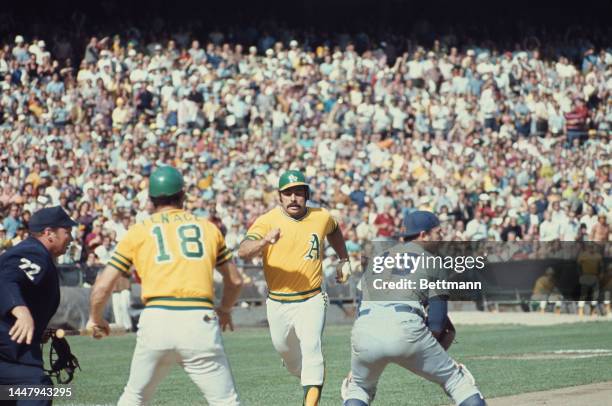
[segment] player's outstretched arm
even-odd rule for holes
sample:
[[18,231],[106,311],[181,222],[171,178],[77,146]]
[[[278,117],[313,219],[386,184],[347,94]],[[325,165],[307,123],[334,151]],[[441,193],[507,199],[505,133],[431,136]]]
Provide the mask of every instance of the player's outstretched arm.
[[338,227],[326,237],[328,241],[340,259],[348,259],[348,253],[347,251],[344,237],[339,227]]
[[337,282],[341,283],[345,283],[348,279],[352,273],[347,250],[344,238],[339,226],[334,231],[327,236],[328,241],[338,256],[340,261],[336,268],[337,268],[336,273],[337,272],[336,278]]
[[94,338],[101,338],[101,334],[95,334],[96,329],[106,335],[110,334],[110,328],[108,322],[104,319],[103,314],[105,306],[111,296],[113,288],[117,280],[121,276],[121,272],[112,266],[106,266],[104,270],[96,279],[90,297],[90,313],[87,328],[94,329]]
[[220,324],[223,331],[228,327],[233,331],[233,326],[231,318],[231,312],[240,294],[243,283],[243,279],[232,260],[227,261],[217,268],[223,277],[223,295],[220,305],[216,310],[219,317]]
[[248,260],[253,258],[257,256],[261,256],[264,248],[269,244],[274,244],[280,237],[280,229],[277,228],[270,231],[264,238],[257,240],[244,240],[240,245],[238,252],[238,256],[244,260]]

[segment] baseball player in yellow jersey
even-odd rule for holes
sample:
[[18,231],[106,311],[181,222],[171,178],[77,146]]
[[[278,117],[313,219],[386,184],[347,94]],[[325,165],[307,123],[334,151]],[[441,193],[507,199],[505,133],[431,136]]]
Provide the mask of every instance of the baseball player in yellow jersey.
[[[158,384],[175,362],[179,363],[203,393],[210,405],[238,405],[239,402],[229,364],[223,348],[220,329],[232,328],[231,310],[240,292],[242,280],[232,260],[232,255],[225,245],[224,239],[217,227],[207,220],[196,216],[182,209],[185,196],[182,176],[174,167],[166,166],[159,168],[150,175],[149,194],[155,208],[151,217],[131,227],[120,242],[102,274],[98,277],[92,290],[88,326],[103,335],[109,332],[109,325],[103,318],[104,307],[110,296],[116,280],[123,276],[129,276],[132,266],[137,270],[142,281],[142,296],[145,307],[140,318],[137,340],[128,381],[118,405],[142,405],[150,401]],[[213,303],[214,296],[213,271],[215,266],[223,276],[223,295],[220,305],[215,309]]]
[[322,258],[325,238],[340,257],[337,275],[338,282],[346,282],[351,273],[349,261],[344,239],[336,221],[326,209],[305,207],[310,193],[303,174],[294,170],[283,173],[279,180],[279,206],[259,217],[250,228],[238,251],[240,257],[247,259],[262,255],[265,277],[268,287],[267,314],[273,346],[282,358],[286,367],[290,373],[300,378],[304,391],[304,405],[318,405],[324,380],[324,364],[321,343],[326,307],[326,298],[322,290]]

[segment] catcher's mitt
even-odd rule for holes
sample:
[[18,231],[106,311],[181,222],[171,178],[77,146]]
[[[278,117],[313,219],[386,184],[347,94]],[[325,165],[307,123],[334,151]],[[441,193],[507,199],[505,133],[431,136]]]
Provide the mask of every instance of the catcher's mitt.
[[437,338],[437,340],[444,349],[448,350],[453,342],[456,335],[456,330],[454,326],[449,317],[446,317],[444,326],[441,332]]

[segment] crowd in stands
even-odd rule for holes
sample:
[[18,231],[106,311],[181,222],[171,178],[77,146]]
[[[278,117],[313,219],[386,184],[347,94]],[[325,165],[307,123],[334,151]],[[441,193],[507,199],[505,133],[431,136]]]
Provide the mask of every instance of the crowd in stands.
[[214,221],[224,232],[228,246],[235,250],[253,219],[277,204],[277,176],[289,167],[304,170],[312,189],[312,204],[328,208],[341,224],[350,254],[357,256],[367,240],[400,234],[405,217],[415,209],[428,209],[440,214],[445,240],[609,241],[611,216],[612,50],[593,46],[585,38],[550,41],[533,38],[506,49],[491,43],[461,45],[451,34],[438,38],[427,48],[393,35],[385,42],[343,34],[317,44],[315,33],[290,36],[264,32],[247,43],[225,42],[230,35],[216,30],[200,40],[179,29],[176,35],[150,39],[146,35],[93,37],[79,50],[66,40],[15,35],[0,50],[0,245],[5,248],[25,238],[31,213],[44,206],[61,204],[80,224],[72,250],[61,259],[65,263],[102,264],[131,224],[148,217],[147,177],[157,165],[171,164],[183,171],[187,184],[187,208]]

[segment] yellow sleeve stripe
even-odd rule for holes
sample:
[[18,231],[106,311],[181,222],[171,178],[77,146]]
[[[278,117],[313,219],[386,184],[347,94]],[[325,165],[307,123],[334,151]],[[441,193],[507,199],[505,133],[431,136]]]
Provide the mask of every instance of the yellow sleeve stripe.
[[122,266],[126,269],[130,269],[129,268],[131,264],[127,263],[124,262],[115,256],[113,256],[108,262],[113,261]]
[[229,253],[231,253],[231,251],[226,248],[222,251],[221,251],[217,254],[217,258],[223,257],[225,256]]
[[261,240],[262,238],[263,237],[252,235],[247,235],[244,239],[243,241],[251,240],[252,241]]
[[132,260],[131,260],[125,256],[121,254],[120,253],[115,251],[114,254],[114,255],[118,255],[120,257],[127,263],[131,264],[132,262]]
[[263,236],[257,233],[252,232],[252,233],[247,234],[246,238],[250,237],[254,237],[254,239],[263,239]]
[[223,264],[234,257],[231,251],[227,251],[223,256],[219,256],[217,257],[216,266],[219,266]]
[[125,274],[130,275],[129,269],[127,270],[125,270],[117,266],[111,262],[109,260],[108,265],[110,266]]

